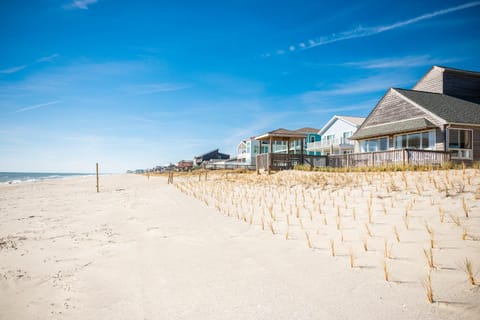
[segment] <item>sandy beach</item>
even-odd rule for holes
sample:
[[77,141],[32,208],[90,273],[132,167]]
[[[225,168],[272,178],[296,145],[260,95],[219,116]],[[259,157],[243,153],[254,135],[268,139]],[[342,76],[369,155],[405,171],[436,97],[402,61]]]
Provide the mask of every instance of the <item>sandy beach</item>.
[[[124,175],[100,177],[100,193],[95,193],[95,177],[86,177],[6,185],[0,185],[0,319],[478,319],[480,309],[480,170],[466,170],[397,173],[331,173],[283,172],[269,176],[230,174],[176,176],[173,184],[167,184],[167,178]],[[471,261],[475,283],[471,285],[464,259]],[[433,304],[427,300],[428,274],[433,295]]]

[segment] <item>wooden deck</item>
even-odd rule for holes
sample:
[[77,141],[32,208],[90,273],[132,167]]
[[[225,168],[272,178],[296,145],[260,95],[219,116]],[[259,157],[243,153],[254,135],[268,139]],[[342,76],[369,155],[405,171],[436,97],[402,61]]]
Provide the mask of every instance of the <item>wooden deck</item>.
[[257,171],[264,170],[269,172],[272,170],[276,171],[281,170],[293,169],[297,165],[309,165],[312,167],[332,167],[339,168],[350,167],[373,166],[415,165],[416,166],[426,165],[439,166],[446,162],[451,160],[451,156],[449,152],[427,150],[409,149],[393,150],[380,152],[319,156],[296,154],[285,154],[269,153],[257,155]]

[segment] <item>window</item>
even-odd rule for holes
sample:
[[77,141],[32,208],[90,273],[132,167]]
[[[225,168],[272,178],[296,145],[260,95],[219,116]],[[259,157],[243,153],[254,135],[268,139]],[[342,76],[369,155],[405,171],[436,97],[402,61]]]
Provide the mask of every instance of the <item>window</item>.
[[412,149],[434,149],[435,145],[435,131],[428,131],[424,132],[409,134],[400,135],[395,137],[395,149],[409,148]]
[[448,129],[448,148],[452,154],[452,158],[463,159],[472,159],[473,153],[472,147],[473,137],[473,131],[468,129]]
[[259,149],[257,145],[256,144],[253,148],[253,154],[258,154],[258,149]]
[[311,136],[310,138],[310,142],[312,143],[315,142],[315,136]]
[[388,138],[386,137],[383,138],[367,140],[362,140],[360,143],[361,152],[367,152],[384,151],[388,150],[389,147]]
[[246,153],[251,153],[251,143],[249,140],[246,144]]

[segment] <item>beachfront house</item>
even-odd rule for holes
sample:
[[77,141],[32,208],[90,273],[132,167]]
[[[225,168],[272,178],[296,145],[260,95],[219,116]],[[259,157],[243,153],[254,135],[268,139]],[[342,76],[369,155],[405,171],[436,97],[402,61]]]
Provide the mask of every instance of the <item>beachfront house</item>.
[[[318,155],[321,153],[317,152],[308,150],[309,146],[314,143],[320,141],[320,136],[317,132],[320,130],[313,128],[306,127],[295,130],[289,130],[281,128],[268,133],[275,137],[272,142],[272,153],[283,154],[289,153],[292,154],[299,154],[301,153],[309,155]],[[261,140],[263,144],[262,153],[268,153],[269,147],[269,141]],[[298,137],[292,138],[295,134],[299,134],[303,139]],[[290,138],[283,138],[281,139],[278,137],[283,135],[290,137]]]
[[189,160],[182,160],[176,163],[176,169],[180,171],[188,171],[192,169],[193,169],[193,161]]
[[216,149],[194,157],[193,162],[194,166],[197,167],[201,166],[205,162],[219,160],[225,160],[230,158],[230,155],[221,153],[220,154],[219,149]]
[[[254,136],[249,138],[241,141],[237,147],[237,161],[248,166],[256,164],[256,157],[259,153],[260,141],[256,140]],[[265,141],[262,145],[262,153],[269,153],[269,146]]]
[[[318,155],[322,154],[318,151],[312,150],[311,145],[315,145],[313,144],[320,142],[321,137],[319,133],[319,130],[315,128],[305,127],[306,128],[301,128],[294,131],[302,134],[306,134],[306,139],[305,137],[303,142],[304,146],[304,153],[308,155]],[[293,153],[299,153],[301,148],[300,141],[298,140],[294,140],[290,148]]]
[[452,160],[464,162],[468,164],[480,160],[480,72],[461,70],[445,67],[433,66],[418,82],[411,90],[405,89],[390,88],[377,104],[351,139],[358,141],[356,152],[362,153],[403,149],[429,150],[446,152],[450,153]]
[[304,128],[296,130],[290,130],[279,128],[256,137],[255,139],[260,143],[268,145],[268,148],[260,150],[262,152],[257,155],[257,160],[256,164],[257,172],[265,169],[268,173],[272,170],[278,170],[291,169],[297,165],[302,165],[319,166],[318,160],[325,162],[325,159],[321,159],[319,155],[312,154],[308,154],[306,150],[309,135],[314,137],[315,139],[319,139],[316,129],[312,129],[310,133]]
[[325,124],[323,128],[316,133],[322,138],[306,146],[310,152],[317,152],[317,154],[328,155],[352,153],[354,152],[354,141],[349,139],[357,130],[364,121],[366,119],[362,117],[342,116],[335,115]]

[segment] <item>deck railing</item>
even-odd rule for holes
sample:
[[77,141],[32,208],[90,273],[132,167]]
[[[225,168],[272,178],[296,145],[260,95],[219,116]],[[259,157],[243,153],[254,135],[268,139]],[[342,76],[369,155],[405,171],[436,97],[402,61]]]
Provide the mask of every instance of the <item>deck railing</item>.
[[346,167],[377,166],[412,165],[418,166],[425,165],[440,166],[446,162],[451,160],[451,154],[448,152],[428,150],[408,149],[393,150],[377,152],[349,154],[317,156],[297,154],[285,154],[269,153],[257,155],[257,170],[279,170],[292,169],[297,165],[309,165],[312,167],[331,167],[342,168]]
[[338,137],[338,138],[327,140],[327,139],[319,141],[313,142],[309,142],[306,149],[310,151],[314,151],[318,150],[327,149],[332,147],[336,148],[341,147],[353,147],[354,145],[354,141],[347,138],[342,137]]

